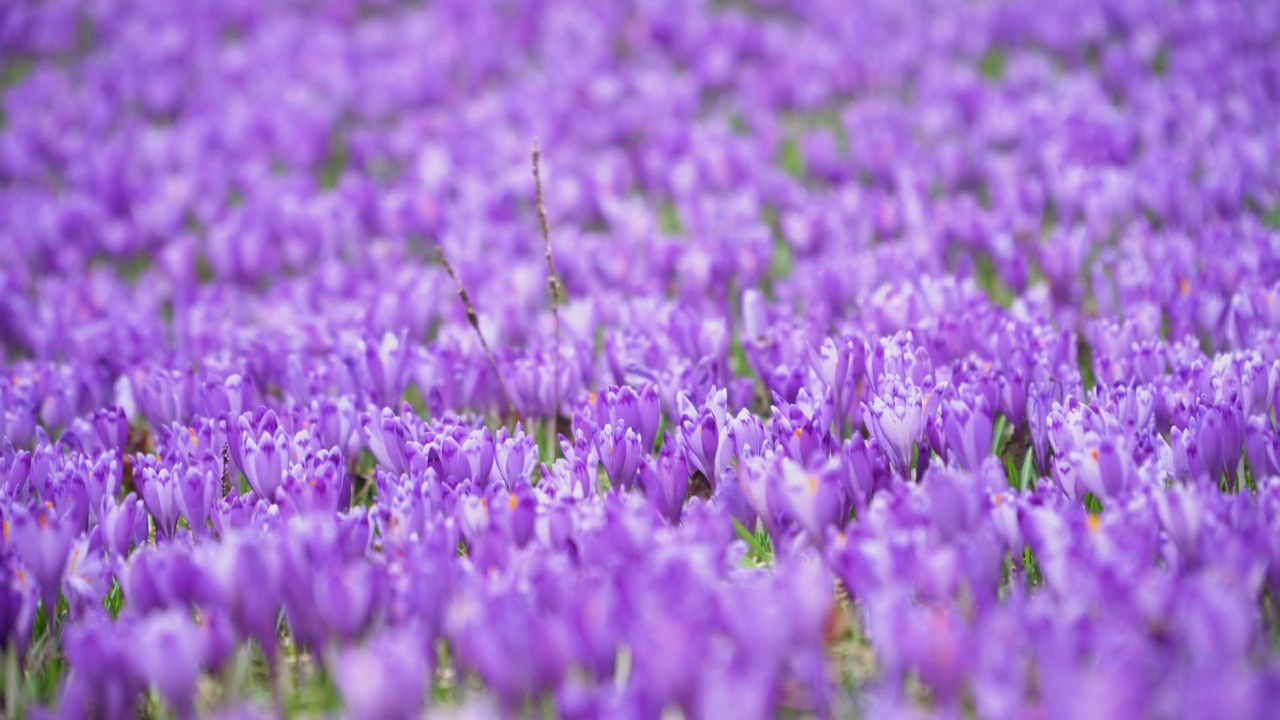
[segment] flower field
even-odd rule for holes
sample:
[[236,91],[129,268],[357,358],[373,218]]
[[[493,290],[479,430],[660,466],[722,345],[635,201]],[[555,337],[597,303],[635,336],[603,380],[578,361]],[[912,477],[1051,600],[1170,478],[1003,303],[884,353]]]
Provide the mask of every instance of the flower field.
[[694,718],[1276,718],[1280,701],[1280,4],[1266,0],[278,0],[30,0],[0,6],[0,717]]

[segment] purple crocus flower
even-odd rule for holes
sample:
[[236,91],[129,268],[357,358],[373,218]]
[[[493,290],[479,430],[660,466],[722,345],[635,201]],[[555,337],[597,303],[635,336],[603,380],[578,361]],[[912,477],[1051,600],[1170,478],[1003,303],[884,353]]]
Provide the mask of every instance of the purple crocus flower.
[[119,490],[122,475],[118,458],[107,454],[103,454],[98,456],[89,472],[80,476],[83,482],[90,510],[94,513],[94,518],[105,497],[114,498]]
[[316,573],[312,580],[313,595],[309,602],[314,603],[314,609],[328,636],[345,640],[351,640],[368,627],[378,610],[380,595],[379,579],[375,574],[375,566],[364,562],[356,561],[340,566],[323,568]]
[[961,467],[970,471],[976,471],[986,457],[990,456],[993,439],[993,420],[987,410],[984,398],[978,397],[971,403],[956,398],[942,402],[942,423],[949,457]]
[[331,640],[351,640],[369,626],[378,611],[382,595],[381,586],[384,576],[375,572],[375,567],[354,553],[337,520],[319,515],[292,519],[287,529],[288,536],[280,548],[284,555],[280,587],[291,634],[298,644],[314,652],[322,652]]
[[977,491],[972,476],[963,477],[955,472],[944,470],[934,470],[926,473],[924,487],[929,500],[931,518],[935,527],[944,540],[955,541],[958,536],[978,524],[984,506],[982,494]]
[[490,527],[490,518],[488,498],[469,495],[460,498],[457,507],[457,518],[458,526],[463,536],[471,543],[475,543]]
[[338,448],[346,455],[352,451],[351,442],[359,419],[354,404],[348,396],[336,399],[328,398],[321,400],[315,406],[316,418],[315,434],[323,447]]
[[891,465],[903,479],[909,479],[916,445],[923,437],[926,399],[917,386],[891,382],[889,389],[873,398],[869,407],[864,407],[864,414],[868,419],[871,433],[887,456]]
[[259,442],[263,435],[276,436],[281,430],[279,418],[274,411],[260,406],[257,410],[227,417],[226,429],[229,455],[236,468],[243,473],[248,474],[248,465],[245,458],[245,450],[249,441]]
[[389,409],[384,407],[379,416],[373,417],[367,413],[361,416],[360,427],[369,449],[373,453],[379,464],[395,474],[402,474],[408,471],[408,463],[405,453],[405,445],[411,438],[409,431],[395,414]]
[[19,497],[24,491],[28,483],[29,474],[32,467],[33,457],[30,451],[23,450],[12,453],[6,453],[0,454],[0,480],[10,497]]
[[130,493],[117,503],[113,498],[105,498],[98,513],[99,521],[98,529],[105,552],[114,559],[126,558],[134,545],[145,543],[148,535],[147,511],[143,501]]
[[880,451],[877,440],[868,440],[859,435],[855,435],[843,445],[842,477],[845,484],[845,491],[858,507],[865,507],[878,491],[887,490],[892,480],[892,476],[886,459]]
[[1264,477],[1280,473],[1280,436],[1272,430],[1270,418],[1256,417],[1249,420],[1246,427],[1245,436],[1245,443],[1249,460],[1255,477]]
[[133,628],[128,658],[137,677],[154,686],[173,711],[181,717],[193,717],[196,685],[207,650],[207,636],[192,619],[188,610],[172,609],[151,613],[143,617]]
[[134,611],[145,613],[154,610],[211,603],[217,596],[216,587],[203,557],[197,557],[188,547],[178,543],[166,543],[158,546],[148,546],[135,552],[119,572],[120,583],[129,606]]
[[766,337],[769,324],[767,317],[767,305],[764,295],[758,290],[753,288],[744,292],[742,298],[742,308],[743,336],[748,339],[754,340]]
[[650,502],[667,521],[673,525],[678,524],[688,495],[690,474],[688,465],[683,454],[678,454],[671,449],[673,444],[669,438],[657,458],[645,458],[641,463],[639,471],[639,482]]
[[1107,438],[1100,441],[1097,446],[1082,452],[1069,453],[1069,457],[1078,469],[1080,480],[1086,488],[1101,498],[1115,498],[1136,483],[1137,471],[1130,453],[1116,441]]
[[110,587],[111,576],[108,563],[104,561],[104,555],[99,537],[95,535],[83,535],[72,545],[67,562],[67,566],[62,585],[63,591],[73,618],[81,618],[88,612],[99,608]]
[[723,428],[721,438],[718,444],[715,465],[717,479],[736,457],[740,464],[745,458],[762,455],[772,445],[764,426],[759,418],[744,409],[735,416],[726,419],[727,428]]
[[839,438],[844,438],[847,430],[860,426],[862,421],[860,410],[860,388],[866,368],[866,345],[860,340],[845,338],[835,339],[827,337],[816,351],[810,346],[808,355],[810,365],[819,379],[831,393],[833,409],[832,425],[829,430]]
[[[0,588],[0,643],[9,648],[11,641],[16,647],[18,639],[19,619],[22,612],[23,598],[21,592],[15,583],[5,583]],[[0,564],[0,571],[7,575],[16,571],[8,567],[7,564]]]
[[756,514],[769,532],[772,533],[774,524],[771,491],[771,478],[775,476],[776,466],[770,459],[759,457],[752,457],[739,464],[737,471],[737,479],[743,495],[751,508]]
[[652,383],[642,383],[638,391],[628,386],[604,391],[599,400],[602,408],[607,414],[607,423],[632,429],[636,432],[642,446],[646,451],[652,447],[657,435],[660,419],[660,403],[656,386]]
[[657,386],[652,383],[643,383],[638,392],[638,404],[636,410],[635,427],[641,438],[642,447],[646,452],[653,448],[654,443],[657,438],[661,420],[661,405]]
[[682,407],[677,436],[691,469],[701,473],[714,486],[716,479],[715,460],[720,437],[719,423],[715,414],[709,411],[698,413],[685,396],[681,395],[680,400]]
[[1193,557],[1197,551],[1200,531],[1205,511],[1204,502],[1191,487],[1175,486],[1164,490],[1156,490],[1152,497],[1161,526],[1175,542],[1181,554]]
[[104,612],[86,617],[66,630],[63,640],[67,661],[71,669],[70,679],[60,699],[59,711],[67,716],[84,717],[122,718],[132,717],[136,709],[134,702],[145,686],[145,679],[137,675],[133,656],[139,651],[131,624],[124,619],[118,624],[112,623]]
[[461,443],[451,436],[445,435],[438,439],[441,477],[452,485],[467,479],[482,488],[486,486],[493,468],[495,455],[495,444],[491,430],[484,428],[467,434]]
[[239,374],[231,374],[221,381],[210,381],[205,384],[204,395],[206,413],[211,416],[230,415],[231,418],[238,418],[247,411],[254,396],[254,387],[252,378],[246,378]]
[[32,576],[17,558],[0,554],[0,572],[7,579],[0,591],[0,642],[6,647],[13,647],[20,651],[26,650],[32,640],[32,631],[40,600],[38,587]]
[[1048,421],[1050,409],[1049,393],[1037,385],[1033,384],[1028,388],[1026,414],[1030,430],[1032,444],[1039,467],[1043,470],[1048,464],[1050,447]]
[[490,505],[492,521],[502,528],[509,539],[518,547],[524,547],[533,537],[537,515],[538,500],[529,486],[524,486],[516,490],[506,493],[505,498],[500,496]]
[[155,469],[147,466],[141,466],[137,474],[138,482],[144,503],[156,523],[157,531],[166,539],[173,538],[176,534],[180,511],[180,507],[178,498],[182,491],[180,479],[168,468]]
[[601,429],[596,438],[596,446],[601,462],[612,485],[624,491],[630,490],[635,478],[642,456],[641,438],[635,430],[624,425],[607,424]]
[[1029,383],[1023,371],[1017,368],[1010,368],[1003,374],[999,375],[997,379],[999,396],[999,411],[1004,414],[1015,428],[1021,427],[1027,420],[1027,408]]
[[419,630],[413,627],[398,627],[377,633],[360,646],[338,652],[334,666],[334,677],[348,713],[353,717],[397,719],[418,717],[423,704],[427,678],[432,667],[425,651],[426,644]]
[[256,494],[260,497],[270,501],[275,499],[276,493],[283,481],[287,447],[282,443],[283,434],[270,435],[265,433],[256,438],[250,436],[244,438],[244,449],[245,475]]
[[210,560],[211,574],[219,589],[221,604],[230,614],[233,623],[241,634],[257,640],[273,668],[278,656],[278,622],[281,610],[280,582],[281,572],[278,549],[273,542],[249,535],[236,535],[223,538]]
[[446,635],[457,650],[459,661],[476,672],[497,695],[512,709],[520,702],[556,686],[568,668],[571,635],[563,620],[556,615],[542,612],[528,595],[514,591],[473,591],[456,594],[446,613]]
[[58,514],[55,509],[46,505],[40,505],[30,510],[18,510],[4,518],[4,535],[7,543],[11,545],[40,590],[40,596],[47,609],[55,608],[61,583],[75,535],[70,523]]
[[129,431],[129,424],[127,416],[121,408],[114,406],[97,410],[90,416],[90,421],[103,448],[111,450],[122,451],[128,443]]
[[821,542],[828,527],[837,526],[843,518],[847,518],[849,505],[840,484],[841,470],[837,461],[830,461],[820,469],[810,470],[790,459],[782,459],[780,478],[777,485],[779,497],[786,506],[786,513],[804,528],[815,542]]
[[251,491],[242,495],[236,492],[233,487],[233,492],[217,501],[212,508],[211,519],[214,529],[221,538],[234,531],[245,529],[251,526],[259,514],[259,508],[269,504]]
[[500,429],[495,442],[495,451],[496,467],[503,482],[509,490],[514,490],[518,487],[531,484],[531,478],[534,468],[538,466],[539,453],[536,438],[531,435],[526,435],[523,430],[517,429],[514,435],[509,435],[505,427]]
[[194,534],[200,538],[209,535],[209,519],[212,507],[221,494],[221,479],[211,470],[189,466],[178,483],[179,487],[175,497],[178,508]]
[[394,405],[400,398],[408,381],[410,352],[413,347],[406,342],[405,332],[398,335],[388,332],[376,343],[362,340],[358,341],[350,353],[347,361],[357,382],[376,406],[385,408]]

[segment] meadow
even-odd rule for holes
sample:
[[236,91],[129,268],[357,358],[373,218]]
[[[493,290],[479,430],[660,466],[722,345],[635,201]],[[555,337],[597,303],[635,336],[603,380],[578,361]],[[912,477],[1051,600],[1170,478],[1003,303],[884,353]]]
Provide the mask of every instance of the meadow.
[[1280,2],[1237,0],[277,0],[46,0],[0,4],[0,715],[12,718],[508,717],[621,718],[1273,718],[1280,712],[1280,79]]

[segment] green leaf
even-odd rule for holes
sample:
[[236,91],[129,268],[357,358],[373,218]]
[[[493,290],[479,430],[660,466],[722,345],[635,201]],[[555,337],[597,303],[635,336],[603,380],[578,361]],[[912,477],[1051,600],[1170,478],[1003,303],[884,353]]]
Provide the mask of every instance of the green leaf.
[[1280,229],[1280,205],[1277,205],[1264,215],[1264,223],[1268,226],[1274,229]]
[[738,534],[748,545],[750,550],[749,557],[758,562],[763,563],[772,560],[773,555],[771,542],[767,542],[767,533],[764,538],[750,531],[736,517],[733,521]]
[[1039,567],[1037,558],[1031,548],[1028,546],[1024,548],[1023,558],[1024,566],[1027,573],[1028,581],[1031,586],[1038,586],[1043,584],[1043,577]]
[[1010,486],[1016,488],[1019,476],[1015,461],[1010,457],[1002,457],[1003,462],[1008,482]]
[[805,159],[801,151],[797,138],[791,137],[784,141],[780,149],[779,162],[782,168],[796,179],[802,179],[806,176],[807,170]]
[[999,80],[1003,75],[1008,62],[1008,53],[1002,48],[996,47],[990,49],[984,54],[979,63],[979,68],[984,77],[993,80]]
[[1102,514],[1104,507],[1100,499],[1091,492],[1087,492],[1083,499],[1083,503],[1086,509],[1092,514]]
[[1086,392],[1093,390],[1096,385],[1096,377],[1093,366],[1093,351],[1091,345],[1082,338],[1078,340],[1077,353],[1077,361],[1081,375],[1082,384]]
[[668,235],[680,235],[684,233],[684,227],[680,215],[678,207],[672,202],[668,200],[662,203],[659,207],[658,225],[661,232]]
[[991,453],[997,456],[1001,454],[1001,450],[1006,440],[1006,433],[1009,425],[1008,418],[1002,413],[997,415],[994,427]]
[[1029,448],[1024,458],[1023,464],[1019,478],[1019,490],[1025,492],[1030,488],[1034,473],[1034,452]]

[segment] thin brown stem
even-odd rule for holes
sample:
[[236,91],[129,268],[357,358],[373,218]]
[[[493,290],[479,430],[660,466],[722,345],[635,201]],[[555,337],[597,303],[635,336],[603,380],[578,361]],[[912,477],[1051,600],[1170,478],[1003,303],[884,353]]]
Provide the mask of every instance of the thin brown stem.
[[548,435],[548,446],[554,456],[556,444],[555,440],[560,410],[560,380],[561,326],[559,314],[559,307],[564,299],[564,289],[555,267],[550,236],[549,225],[544,199],[540,168],[540,148],[538,142],[535,138],[531,155],[533,176],[535,181],[536,202],[544,248],[548,275],[548,287],[554,324],[555,338],[553,368],[553,406]]
[[475,307],[460,277],[448,259],[442,246],[437,243],[436,248],[439,258],[446,271],[456,284],[458,294],[465,308],[467,319],[474,331],[484,351],[504,397],[511,418],[518,420],[519,416],[502,374],[499,370],[495,357],[481,329]]

